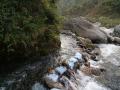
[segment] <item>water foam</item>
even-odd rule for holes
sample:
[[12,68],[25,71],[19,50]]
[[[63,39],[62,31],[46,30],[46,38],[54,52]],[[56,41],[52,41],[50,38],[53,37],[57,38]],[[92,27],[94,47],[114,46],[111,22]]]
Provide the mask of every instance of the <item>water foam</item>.
[[105,87],[100,84],[97,83],[97,81],[95,81],[95,79],[89,76],[86,76],[85,74],[78,70],[79,75],[80,79],[79,77],[80,81],[79,88],[78,90],[111,90]]
[[118,46],[111,44],[102,44],[99,46],[102,53],[100,54],[104,57],[107,57],[111,55],[114,51],[118,50]]

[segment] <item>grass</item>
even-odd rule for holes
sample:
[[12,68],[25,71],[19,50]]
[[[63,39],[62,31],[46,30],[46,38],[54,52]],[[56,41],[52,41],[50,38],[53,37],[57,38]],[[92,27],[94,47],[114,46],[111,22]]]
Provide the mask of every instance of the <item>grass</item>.
[[98,16],[100,17],[96,16],[97,17],[93,16],[95,17],[89,16],[91,17],[87,16],[87,19],[92,22],[99,22],[103,25],[102,26],[108,27],[106,28],[110,28],[120,24],[120,17],[118,18],[112,18],[105,16]]

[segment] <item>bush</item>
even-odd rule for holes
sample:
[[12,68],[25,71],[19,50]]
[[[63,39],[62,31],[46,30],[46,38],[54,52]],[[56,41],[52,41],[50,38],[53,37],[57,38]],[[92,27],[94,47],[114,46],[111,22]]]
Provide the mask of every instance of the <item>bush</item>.
[[35,55],[37,54],[41,55],[45,55],[57,48],[58,48],[60,44],[58,34],[59,34],[58,27],[59,23],[58,20],[58,16],[56,12],[56,10],[55,1],[53,0],[3,0],[1,1],[0,2],[0,60],[4,59],[9,60],[12,56],[12,58],[17,57],[27,57],[31,55]]

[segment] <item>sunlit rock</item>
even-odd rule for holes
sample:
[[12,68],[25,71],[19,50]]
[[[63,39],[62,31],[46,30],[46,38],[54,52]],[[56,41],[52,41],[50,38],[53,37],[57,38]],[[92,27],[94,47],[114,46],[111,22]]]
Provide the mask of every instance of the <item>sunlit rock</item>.
[[72,70],[74,66],[74,62],[70,61],[68,61],[68,65]]
[[61,74],[62,74],[68,69],[66,67],[62,66],[58,67],[54,70]]
[[79,59],[80,61],[82,58],[82,54],[78,52],[75,54],[75,58]]
[[57,81],[59,77],[57,74],[53,73],[54,74],[50,74],[46,75],[46,78],[54,82],[58,82]]
[[78,61],[76,58],[73,57],[69,59],[70,62],[74,62],[74,63]]

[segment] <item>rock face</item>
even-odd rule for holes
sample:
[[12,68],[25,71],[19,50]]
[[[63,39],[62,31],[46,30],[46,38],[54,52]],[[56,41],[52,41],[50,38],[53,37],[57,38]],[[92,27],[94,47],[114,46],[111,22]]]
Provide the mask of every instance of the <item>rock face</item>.
[[66,21],[64,25],[64,29],[66,30],[70,30],[78,35],[82,37],[87,38],[91,40],[92,40],[93,43],[106,43],[107,41],[107,35],[100,30],[100,28],[94,25],[88,21],[83,18],[79,17],[81,18],[73,18],[69,20]]

